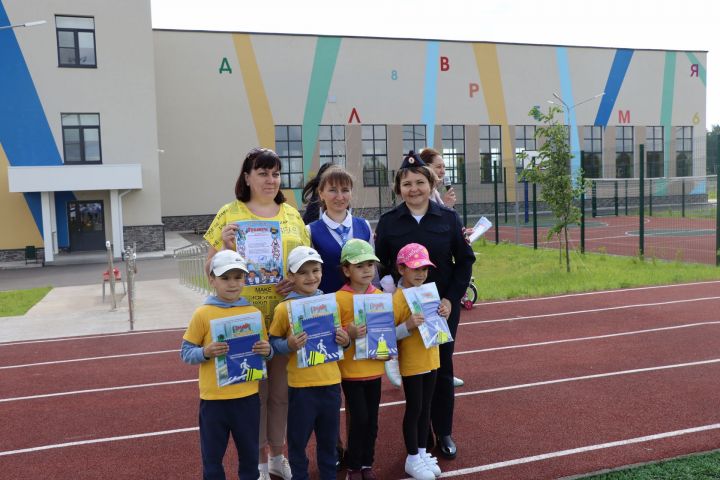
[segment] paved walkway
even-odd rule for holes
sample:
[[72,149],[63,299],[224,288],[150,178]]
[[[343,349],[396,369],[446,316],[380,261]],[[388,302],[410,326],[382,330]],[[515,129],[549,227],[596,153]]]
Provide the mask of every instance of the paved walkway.
[[[109,288],[106,288],[106,296],[103,302],[102,286],[99,280],[96,284],[53,288],[46,297],[24,315],[13,317],[0,317],[0,342],[4,342],[106,333],[126,332],[130,329],[128,303],[121,284],[116,284],[117,309],[111,310]],[[194,310],[204,299],[203,295],[180,284],[177,279],[155,280],[143,281],[141,274],[137,277],[134,316],[134,330],[144,330],[170,328],[181,328],[186,326]],[[172,256],[173,250],[190,243],[175,232],[168,232],[166,239],[166,251],[162,254]]]

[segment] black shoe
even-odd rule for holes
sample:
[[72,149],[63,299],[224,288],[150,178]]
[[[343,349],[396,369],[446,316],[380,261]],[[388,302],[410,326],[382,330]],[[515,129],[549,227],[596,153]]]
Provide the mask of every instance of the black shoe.
[[438,436],[436,440],[437,445],[441,456],[447,459],[454,459],[457,455],[457,448],[451,436],[449,434],[444,436]]

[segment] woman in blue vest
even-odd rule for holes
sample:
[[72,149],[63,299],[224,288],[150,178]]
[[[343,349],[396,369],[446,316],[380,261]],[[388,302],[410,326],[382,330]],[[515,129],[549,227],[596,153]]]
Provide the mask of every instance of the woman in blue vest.
[[365,219],[352,216],[349,209],[352,196],[353,180],[349,173],[339,166],[334,165],[328,168],[319,179],[318,192],[322,213],[319,219],[311,223],[307,226],[311,239],[312,246],[316,249],[323,259],[322,270],[322,280],[319,288],[325,293],[333,293],[340,289],[345,282],[340,270],[340,259],[342,246],[350,239],[354,238],[361,239],[373,244],[373,236],[369,223]]

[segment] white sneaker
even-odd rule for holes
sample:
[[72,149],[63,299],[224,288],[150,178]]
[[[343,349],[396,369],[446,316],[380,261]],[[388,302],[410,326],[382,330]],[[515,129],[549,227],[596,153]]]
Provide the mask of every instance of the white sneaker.
[[284,455],[279,455],[276,457],[269,457],[268,468],[270,474],[283,478],[285,480],[291,480],[292,476],[291,469],[289,463],[287,459]]
[[413,478],[417,480],[435,480],[435,474],[430,470],[428,468],[423,457],[418,457],[416,461],[412,461],[408,456],[405,463],[405,472]]
[[268,472],[260,471],[259,474],[259,480],[272,480]]
[[396,387],[400,387],[402,385],[402,381],[399,369],[399,363],[397,359],[392,359],[385,362],[385,371],[390,383]]
[[454,387],[461,387],[464,385],[464,381],[461,379],[457,377],[454,377],[453,380]]
[[442,473],[440,467],[439,469],[437,458],[426,452],[425,454],[421,454],[423,460],[427,468],[432,472],[435,477],[439,477]]

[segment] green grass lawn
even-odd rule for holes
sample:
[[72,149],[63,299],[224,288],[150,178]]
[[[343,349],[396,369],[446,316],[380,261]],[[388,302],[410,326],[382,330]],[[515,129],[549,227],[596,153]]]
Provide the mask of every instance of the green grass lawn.
[[609,473],[585,477],[593,480],[703,480],[720,479],[720,451],[711,453],[691,456],[623,470],[614,471]]
[[0,291],[0,317],[24,315],[28,310],[43,298],[53,287],[44,287],[24,290],[4,291]]
[[473,246],[477,259],[473,269],[480,300],[497,300],[623,288],[646,285],[656,285],[720,279],[720,269],[709,265],[668,262],[650,259],[643,261],[636,257],[626,257],[592,253],[581,254],[571,251],[571,272],[566,274],[564,262],[560,264],[558,249],[537,249],[504,243],[497,245],[480,238]]

